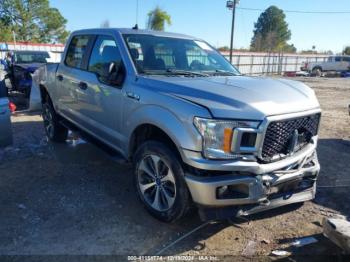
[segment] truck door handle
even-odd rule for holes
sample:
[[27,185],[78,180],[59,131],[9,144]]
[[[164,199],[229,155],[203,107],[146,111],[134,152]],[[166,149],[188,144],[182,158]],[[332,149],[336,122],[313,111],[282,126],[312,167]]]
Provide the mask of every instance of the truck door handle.
[[80,89],[85,90],[89,87],[88,86],[87,83],[83,82],[80,82],[78,85]]
[[57,79],[60,81],[63,81],[63,76],[61,75],[57,75]]
[[140,96],[132,92],[127,92],[126,95],[128,97],[135,100],[139,101],[140,100]]

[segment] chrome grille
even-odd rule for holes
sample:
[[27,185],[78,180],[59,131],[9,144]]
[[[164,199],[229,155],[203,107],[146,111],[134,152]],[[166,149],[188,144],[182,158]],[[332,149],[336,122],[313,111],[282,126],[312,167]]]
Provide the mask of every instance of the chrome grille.
[[[313,136],[317,135],[320,118],[320,114],[316,114],[308,116],[292,119],[283,120],[271,122],[268,126],[265,136],[263,145],[261,158],[265,162],[270,162],[279,160],[291,153],[296,152],[300,150],[310,142]],[[297,140],[294,146],[290,146],[293,142],[293,138],[297,133]]]

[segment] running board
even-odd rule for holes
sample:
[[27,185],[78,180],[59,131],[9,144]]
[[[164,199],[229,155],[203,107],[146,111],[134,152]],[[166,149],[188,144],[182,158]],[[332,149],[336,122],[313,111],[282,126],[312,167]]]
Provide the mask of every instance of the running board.
[[94,145],[105,152],[110,159],[115,162],[119,164],[125,165],[126,164],[130,164],[130,161],[129,161],[123,157],[120,153],[108,145],[105,144],[86,132],[80,129],[75,125],[68,121],[69,120],[62,119],[59,123],[71,131],[75,133],[81,138],[86,141]]

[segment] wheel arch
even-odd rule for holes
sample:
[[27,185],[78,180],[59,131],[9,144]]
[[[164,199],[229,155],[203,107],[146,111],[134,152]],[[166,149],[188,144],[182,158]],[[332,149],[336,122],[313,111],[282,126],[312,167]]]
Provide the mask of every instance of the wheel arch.
[[153,139],[157,141],[165,142],[169,145],[177,150],[177,154],[183,158],[182,149],[186,149],[196,151],[202,151],[202,141],[200,135],[193,125],[193,117],[189,115],[183,116],[181,114],[176,115],[169,110],[160,106],[151,105],[153,106],[144,106],[140,108],[132,113],[126,114],[129,116],[123,127],[127,142],[124,146],[129,160],[135,152],[135,148],[148,139]]
[[135,153],[139,146],[143,144],[144,142],[152,140],[164,143],[165,144],[172,150],[174,151],[177,156],[181,159],[181,154],[177,144],[175,143],[173,138],[172,138],[161,128],[153,124],[147,123],[143,123],[145,124],[141,124],[135,128],[130,137],[129,144],[129,156],[128,154],[129,159],[132,159]]
[[41,84],[39,85],[40,95],[41,101],[42,103],[46,102],[46,99],[49,98],[50,98],[51,101],[51,98],[47,89],[43,84]]
[[312,70],[313,71],[317,69],[321,69],[319,70],[323,71],[322,67],[318,65],[317,65],[313,67]]

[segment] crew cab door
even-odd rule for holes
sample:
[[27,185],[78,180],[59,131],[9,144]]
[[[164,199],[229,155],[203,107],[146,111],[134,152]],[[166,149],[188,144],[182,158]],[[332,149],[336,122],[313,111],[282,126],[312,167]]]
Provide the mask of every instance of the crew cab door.
[[105,142],[119,148],[121,139],[120,132],[120,126],[122,115],[122,106],[123,98],[121,82],[115,83],[115,77],[111,80],[112,71],[117,71],[123,67],[123,64],[118,45],[113,36],[107,35],[98,35],[95,39],[84,76],[80,81],[81,86],[76,90],[77,98],[77,109],[78,115],[81,120],[84,127]]
[[94,35],[77,35],[72,37],[67,50],[64,59],[60,64],[56,73],[57,104],[59,112],[65,117],[74,123],[80,126],[83,122],[78,112],[78,106],[77,93],[80,89],[79,84],[89,75],[86,71],[89,51],[93,44],[95,37]]

